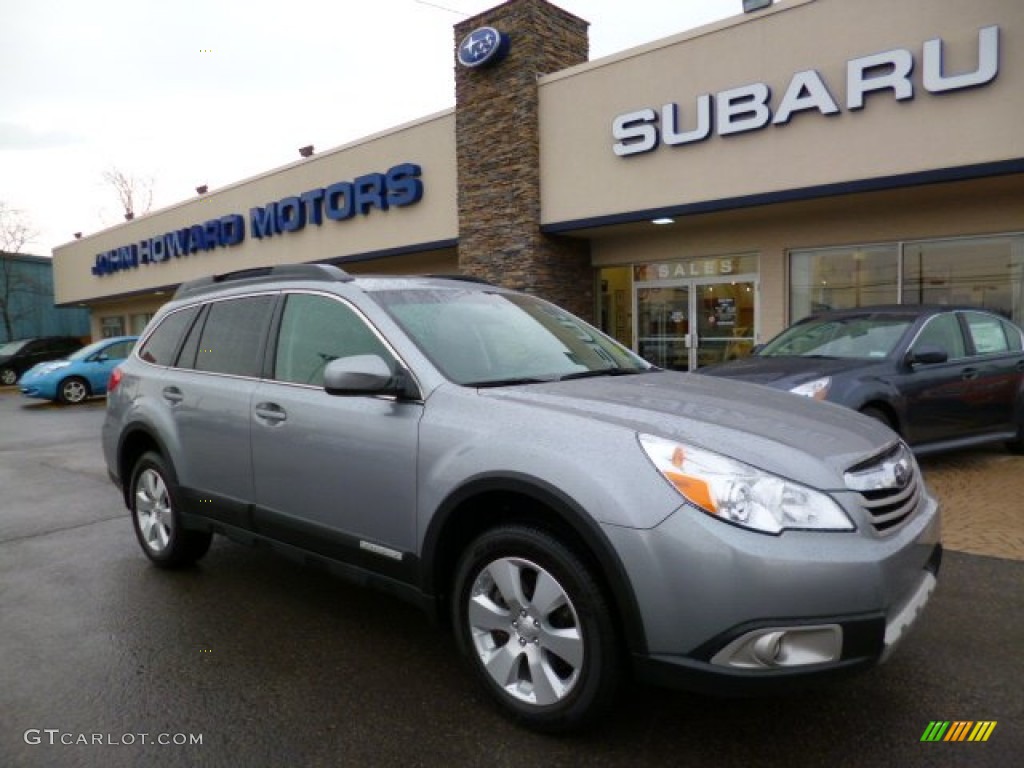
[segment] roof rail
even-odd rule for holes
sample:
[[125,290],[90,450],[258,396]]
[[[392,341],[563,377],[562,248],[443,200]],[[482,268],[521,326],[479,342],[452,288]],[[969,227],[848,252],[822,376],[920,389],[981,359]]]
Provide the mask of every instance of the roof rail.
[[422,277],[429,278],[452,280],[489,285],[499,287],[494,283],[486,278],[478,277],[473,275],[462,273],[440,274],[439,273],[422,275]]
[[284,280],[325,280],[337,282],[350,282],[355,280],[350,274],[335,266],[324,264],[293,264],[240,270],[216,275],[207,276],[182,283],[174,294],[175,299],[224,287],[229,284],[238,284],[245,285]]

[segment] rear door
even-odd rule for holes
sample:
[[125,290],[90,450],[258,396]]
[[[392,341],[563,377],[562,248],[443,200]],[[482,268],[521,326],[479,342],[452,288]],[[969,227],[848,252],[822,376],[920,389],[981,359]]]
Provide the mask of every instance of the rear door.
[[250,451],[250,405],[261,368],[267,333],[276,297],[273,293],[213,301],[192,327],[178,358],[178,365],[153,381],[158,390],[152,394],[166,409],[173,421],[178,445],[173,453],[179,482],[192,510],[237,526],[249,527],[248,509],[253,500],[252,467]]
[[985,312],[965,311],[960,313],[972,354],[969,371],[971,387],[968,405],[972,429],[977,432],[1016,430],[1016,408],[1024,371],[1024,354],[1021,349],[1021,335],[1013,325],[999,317]]
[[270,356],[271,375],[256,387],[251,407],[252,441],[257,530],[270,536],[338,559],[362,561],[379,570],[397,566],[415,548],[416,468],[418,433],[423,404],[378,396],[330,396],[323,388],[324,369],[331,360],[354,355],[375,354],[394,366],[397,359],[357,309],[333,295],[297,291],[287,296]]

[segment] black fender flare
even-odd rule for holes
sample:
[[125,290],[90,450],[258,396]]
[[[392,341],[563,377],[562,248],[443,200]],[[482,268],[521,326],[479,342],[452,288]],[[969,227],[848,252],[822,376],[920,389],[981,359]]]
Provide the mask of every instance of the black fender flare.
[[557,515],[556,527],[569,528],[587,550],[586,554],[592,558],[601,571],[597,574],[607,585],[619,614],[618,619],[630,652],[643,654],[647,652],[646,636],[638,603],[624,566],[601,527],[578,502],[553,485],[535,477],[513,473],[492,473],[471,478],[448,495],[433,515],[424,536],[421,557],[421,585],[424,593],[437,595],[444,587],[437,583],[437,561],[448,524],[462,504],[476,496],[496,492],[506,492],[530,498]]

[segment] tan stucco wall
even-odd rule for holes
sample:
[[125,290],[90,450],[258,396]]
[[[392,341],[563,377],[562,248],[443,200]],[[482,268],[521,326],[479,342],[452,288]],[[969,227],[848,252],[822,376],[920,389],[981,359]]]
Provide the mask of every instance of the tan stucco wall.
[[[623,213],[1024,157],[1024,3],[1003,0],[789,0],[761,13],[743,16],[541,79],[542,222],[549,224]],[[612,123],[617,115],[674,102],[680,106],[683,128],[693,127],[697,97],[759,82],[769,85],[774,115],[794,73],[812,69],[819,72],[841,112],[828,118],[815,110],[796,113],[789,123],[726,136],[712,135],[703,141],[620,158],[613,153]],[[893,49],[908,49],[914,58],[914,99],[897,102],[891,90],[867,94],[863,110],[847,110],[847,61]],[[922,86],[923,42],[938,37],[944,41],[946,76],[971,71],[977,66],[979,28],[999,25],[999,76],[987,85],[939,94],[928,93]]]
[[[176,284],[203,275],[284,263],[298,263],[402,248],[455,239],[458,232],[454,113],[448,111],[306,159],[59,247],[54,250],[56,303],[73,303]],[[343,221],[324,220],[320,227],[307,223],[302,230],[259,240],[250,235],[249,209],[370,173],[383,173],[393,166],[407,162],[420,165],[424,193],[418,204],[376,211]],[[237,212],[246,223],[246,239],[239,244],[102,276],[91,275],[96,254]]]
[[611,266],[757,252],[760,256],[760,316],[759,341],[765,341],[788,325],[787,286],[787,254],[793,249],[898,242],[926,239],[1024,232],[1024,176],[1015,175],[979,180],[820,199],[682,218],[668,228],[639,223],[596,238],[591,242],[594,266]]

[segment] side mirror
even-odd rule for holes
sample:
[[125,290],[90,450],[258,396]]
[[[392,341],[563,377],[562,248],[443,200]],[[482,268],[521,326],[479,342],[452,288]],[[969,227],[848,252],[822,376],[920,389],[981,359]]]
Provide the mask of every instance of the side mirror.
[[328,394],[341,396],[395,394],[401,394],[404,388],[386,361],[379,356],[370,354],[347,357],[334,360],[327,364],[324,373],[324,388]]
[[931,344],[921,344],[923,345],[909,351],[906,357],[906,361],[909,365],[920,364],[932,364],[943,363],[948,360],[948,355],[946,351],[937,345]]

